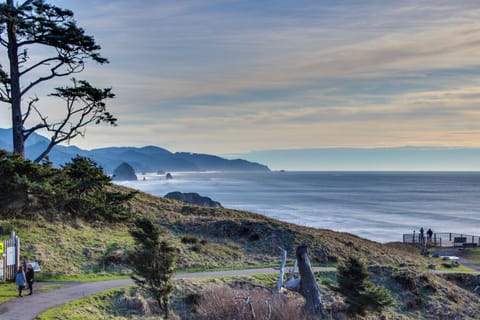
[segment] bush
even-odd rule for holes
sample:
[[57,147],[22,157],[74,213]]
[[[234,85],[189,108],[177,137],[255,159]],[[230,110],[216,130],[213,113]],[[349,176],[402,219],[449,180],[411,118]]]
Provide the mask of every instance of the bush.
[[90,221],[104,221],[113,222],[131,219],[130,213],[121,204],[133,197],[134,193],[126,194],[106,191],[110,183],[110,178],[103,173],[103,169],[92,160],[79,156],[73,159],[61,169],[53,168],[50,162],[46,161],[39,165],[24,159],[15,154],[0,150],[0,202],[0,216],[6,218],[25,217],[24,212],[34,212],[47,211],[55,215],[60,215],[64,218],[69,216],[73,218],[80,218]]
[[349,313],[364,315],[367,310],[376,311],[374,312],[380,311],[385,307],[392,304],[394,301],[388,290],[383,287],[379,287],[368,280],[369,275],[365,263],[354,257],[349,257],[348,259],[337,267],[337,280],[338,286],[333,288],[345,296],[345,300],[349,305]]

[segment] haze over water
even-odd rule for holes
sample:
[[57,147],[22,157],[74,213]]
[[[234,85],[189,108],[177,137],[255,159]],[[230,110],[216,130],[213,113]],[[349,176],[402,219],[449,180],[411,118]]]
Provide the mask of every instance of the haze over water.
[[410,173],[380,172],[261,172],[234,173],[216,172],[197,172],[193,173],[173,173],[174,180],[166,180],[164,176],[153,174],[139,175],[139,181],[123,181],[117,183],[160,196],[172,191],[195,192],[219,202],[226,208],[245,210],[296,224],[351,233],[372,240],[382,242],[401,241],[404,233],[418,232],[420,227],[431,228],[435,232],[450,232],[480,235],[480,173],[460,172],[414,172]]

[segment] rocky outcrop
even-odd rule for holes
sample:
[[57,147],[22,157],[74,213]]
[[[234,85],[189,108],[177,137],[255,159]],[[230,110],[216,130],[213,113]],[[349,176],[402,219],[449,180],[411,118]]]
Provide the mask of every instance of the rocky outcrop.
[[123,180],[123,181],[127,180],[131,181],[132,180],[137,180],[137,177],[134,170],[132,166],[125,162],[122,162],[113,172],[112,180]]
[[176,191],[178,192],[171,192],[165,195],[164,197],[168,199],[171,199],[183,202],[200,206],[219,208],[222,208],[222,205],[220,203],[213,200],[211,198],[202,196],[197,193],[184,193],[180,192]]

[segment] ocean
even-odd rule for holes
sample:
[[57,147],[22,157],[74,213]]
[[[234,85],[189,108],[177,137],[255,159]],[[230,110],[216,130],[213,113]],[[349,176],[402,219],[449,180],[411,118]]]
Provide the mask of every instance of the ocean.
[[351,233],[361,237],[380,242],[402,241],[402,234],[417,232],[422,226],[426,231],[429,227],[435,232],[451,232],[475,235],[480,235],[480,173],[461,172],[283,172],[172,172],[173,180],[166,180],[164,175],[150,174],[138,174],[139,181],[120,181],[116,183],[159,196],[163,196],[171,191],[195,192],[219,202],[226,208],[243,210],[257,213],[280,220],[301,225]]

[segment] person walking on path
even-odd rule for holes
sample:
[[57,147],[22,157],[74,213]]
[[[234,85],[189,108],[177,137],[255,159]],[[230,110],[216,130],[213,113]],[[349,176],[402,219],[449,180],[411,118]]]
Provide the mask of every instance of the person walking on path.
[[33,267],[31,263],[29,263],[28,266],[26,273],[26,280],[29,291],[29,295],[32,295],[33,293],[34,274],[35,274]]
[[423,243],[424,241],[424,229],[422,226],[420,229],[420,235],[419,242]]
[[26,277],[23,266],[18,267],[18,271],[15,278],[16,285],[18,286],[19,297],[23,297],[22,292],[25,288],[26,282]]

